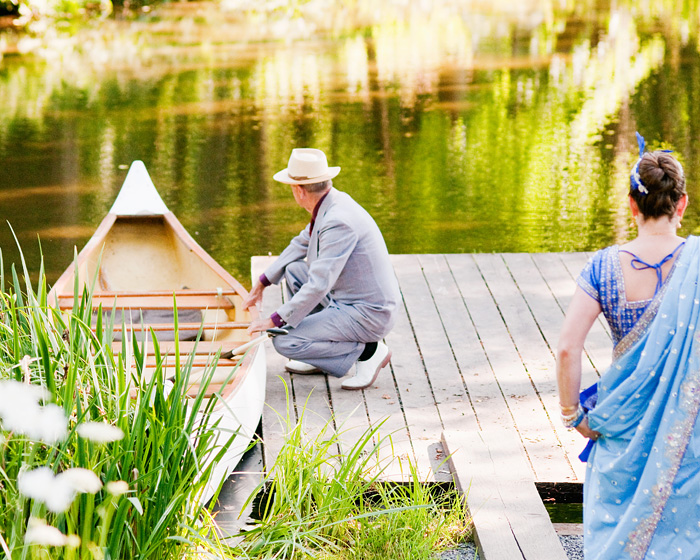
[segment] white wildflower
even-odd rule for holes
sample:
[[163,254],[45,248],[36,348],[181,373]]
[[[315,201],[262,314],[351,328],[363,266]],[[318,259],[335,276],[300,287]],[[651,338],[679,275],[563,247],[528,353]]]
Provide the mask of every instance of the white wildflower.
[[40,467],[29,471],[25,471],[20,474],[18,478],[18,487],[21,494],[29,498],[45,503],[48,509],[55,513],[65,512],[70,506],[76,494],[75,490],[71,485],[64,482],[57,481],[56,477],[51,469],[47,467]]
[[82,437],[98,443],[109,443],[120,440],[124,437],[123,431],[119,428],[103,422],[86,422],[77,426],[76,431]]
[[116,496],[124,494],[129,491],[129,487],[127,482],[119,480],[121,481],[113,481],[106,484],[105,488],[110,495]]
[[0,381],[0,416],[5,430],[12,431],[26,436],[32,439],[52,444],[63,439],[67,436],[67,427],[68,421],[61,408],[54,404],[42,406],[38,403],[50,399],[50,393],[44,388],[37,385],[21,383],[13,380]]
[[65,535],[58,529],[48,524],[41,519],[30,517],[24,540],[26,544],[35,544],[49,546],[63,546],[78,547],[80,544],[80,538],[76,535]]
[[13,416],[21,412],[22,407],[33,406],[37,406],[39,402],[50,398],[50,393],[44,388],[38,385],[21,383],[14,380],[2,380],[0,383],[0,417]]
[[101,489],[102,484],[98,477],[91,470],[80,468],[73,468],[56,475],[47,467],[40,467],[30,471],[25,471],[20,474],[18,482],[19,492],[25,496],[44,503],[49,510],[55,513],[65,512],[71,505],[77,493],[96,493]]
[[18,480],[18,488],[21,493],[28,497],[37,499],[47,494],[50,490],[53,483],[54,475],[53,471],[47,467],[39,467],[30,471],[24,471],[19,473]]
[[64,440],[68,434],[68,421],[62,408],[55,404],[49,404],[39,408],[38,412],[35,414],[33,426],[31,430],[25,430],[23,433],[29,437],[36,440],[51,444]]
[[76,548],[80,547],[81,541],[80,537],[78,535],[72,534],[71,535],[67,535],[67,541],[66,546],[70,547],[71,548]]
[[60,483],[64,483],[72,487],[75,492],[84,493],[96,494],[102,487],[102,483],[98,476],[91,470],[83,468],[70,468],[56,476],[56,480]]
[[33,517],[30,521],[29,526],[25,534],[25,543],[30,544],[36,544],[52,546],[65,546],[67,543],[67,537],[61,531],[54,527],[43,522],[39,522]]

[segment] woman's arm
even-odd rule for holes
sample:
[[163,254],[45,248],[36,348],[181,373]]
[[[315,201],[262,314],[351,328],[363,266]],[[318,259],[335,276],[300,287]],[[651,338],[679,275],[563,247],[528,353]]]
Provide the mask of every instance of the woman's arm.
[[[578,286],[567,311],[561,332],[557,350],[557,379],[560,404],[563,410],[570,410],[579,404],[579,398],[581,379],[581,364],[583,348],[586,337],[601,310],[600,303],[591,297]],[[599,434],[591,430],[588,425],[586,418],[575,428],[585,437],[596,439]]]

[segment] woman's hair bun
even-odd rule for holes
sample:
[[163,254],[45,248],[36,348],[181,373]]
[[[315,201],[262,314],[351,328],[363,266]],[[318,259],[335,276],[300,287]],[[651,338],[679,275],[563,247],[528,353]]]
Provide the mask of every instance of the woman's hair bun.
[[663,216],[673,217],[678,202],[685,193],[685,178],[683,169],[680,163],[667,151],[644,152],[638,167],[639,178],[649,194],[642,193],[632,188],[630,194],[636,201],[642,214],[647,218],[657,218]]

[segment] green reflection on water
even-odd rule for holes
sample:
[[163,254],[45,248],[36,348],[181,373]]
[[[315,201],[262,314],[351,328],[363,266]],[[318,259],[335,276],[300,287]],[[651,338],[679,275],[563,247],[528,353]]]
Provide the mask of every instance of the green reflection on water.
[[[697,8],[679,15],[671,4],[655,6],[656,14],[646,14],[633,1],[616,8],[572,5],[556,10],[546,3],[522,13],[473,11],[443,5],[424,15],[419,8],[330,34],[287,42],[231,41],[205,4],[207,17],[197,16],[197,6],[188,6],[188,17],[167,6],[154,19],[131,24],[104,22],[102,35],[91,34],[61,51],[33,57],[5,57],[0,64],[0,219],[11,222],[33,271],[38,269],[40,236],[49,279],[54,280],[72,258],[74,244],[81,248],[110,206],[132,160],[143,160],[167,205],[213,257],[248,285],[250,255],[276,253],[307,223],[308,215],[296,206],[287,188],[271,181],[273,173],[284,167],[293,146],[312,146],[326,150],[331,164],[343,167],[335,186],[350,193],[376,217],[392,253],[547,251],[592,250],[630,236],[626,205],[627,174],[635,159],[634,130],[641,130],[652,148],[664,145],[675,150],[687,168],[691,205],[684,221],[684,234],[696,231],[700,223],[694,174],[699,158],[696,136],[700,66],[697,41]],[[6,260],[16,258],[9,227],[0,227],[0,243]],[[659,18],[680,23],[661,30],[653,27]]]
[[545,507],[551,519],[552,523],[583,523],[583,503],[546,503]]

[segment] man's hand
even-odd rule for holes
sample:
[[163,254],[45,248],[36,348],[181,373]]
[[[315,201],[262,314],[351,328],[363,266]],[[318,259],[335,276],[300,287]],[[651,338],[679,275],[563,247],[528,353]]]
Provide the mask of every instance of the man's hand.
[[251,322],[251,324],[247,330],[247,333],[250,335],[257,332],[262,332],[270,328],[274,328],[276,326],[270,318],[260,318]]
[[263,294],[265,287],[257,280],[256,283],[243,301],[243,309],[248,309],[256,305],[261,302]]

